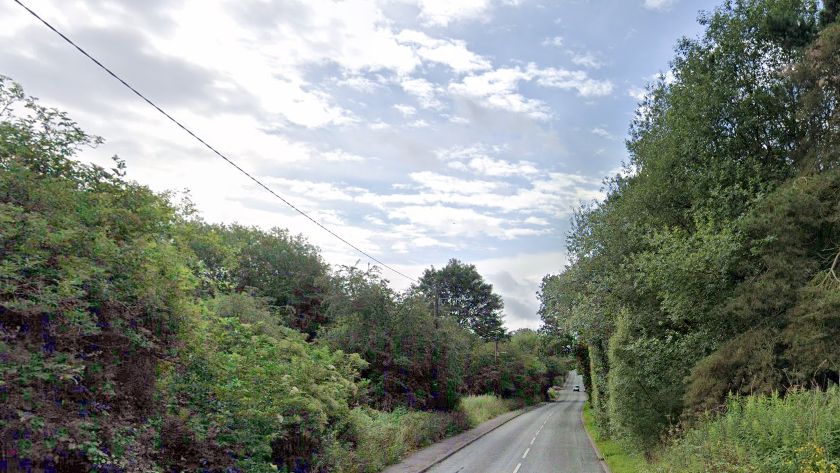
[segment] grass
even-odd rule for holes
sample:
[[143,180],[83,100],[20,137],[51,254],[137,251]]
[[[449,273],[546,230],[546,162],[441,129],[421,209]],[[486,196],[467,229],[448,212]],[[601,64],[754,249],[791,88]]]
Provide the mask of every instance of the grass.
[[476,426],[517,406],[516,402],[499,398],[491,395],[463,397],[458,409],[451,412],[425,412],[399,408],[389,412],[385,412],[363,407],[351,410],[347,427],[352,439],[352,443],[333,442],[325,453],[326,461],[332,467],[331,471],[339,471],[345,473],[372,473],[380,471],[389,465],[398,462],[414,451]]
[[475,427],[486,421],[511,410],[517,406],[510,400],[506,400],[492,395],[479,395],[477,396],[467,396],[461,399],[459,409],[466,414],[470,427]]
[[837,473],[840,468],[840,388],[834,386],[826,391],[812,390],[797,390],[788,392],[786,396],[752,396],[730,399],[725,414],[707,418],[685,432],[661,453],[655,471],[697,473],[703,472],[800,473]]
[[585,426],[594,440],[610,469],[612,473],[646,473],[650,471],[650,466],[645,460],[643,456],[637,453],[629,452],[620,444],[614,440],[602,438],[594,421],[588,401],[584,406],[583,417]]

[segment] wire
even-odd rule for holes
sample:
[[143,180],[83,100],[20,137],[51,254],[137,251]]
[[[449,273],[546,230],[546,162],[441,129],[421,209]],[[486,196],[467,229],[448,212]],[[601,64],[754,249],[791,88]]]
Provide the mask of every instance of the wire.
[[416,279],[406,275],[366,252],[328,228],[264,184],[258,179],[246,171],[164,110],[107,67],[19,0],[12,0],[55,33],[79,52],[168,119],[215,154],[246,176],[260,187],[267,191],[280,200],[289,207],[319,227],[351,248],[387,269],[415,283]]

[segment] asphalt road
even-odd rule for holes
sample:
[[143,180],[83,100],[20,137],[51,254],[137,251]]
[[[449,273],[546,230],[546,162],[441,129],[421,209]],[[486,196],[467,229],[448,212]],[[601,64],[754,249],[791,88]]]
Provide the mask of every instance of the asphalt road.
[[602,473],[597,457],[589,442],[581,420],[580,413],[586,397],[585,393],[571,391],[574,384],[583,386],[582,377],[573,372],[568,377],[559,401],[543,405],[512,420],[486,435],[429,470],[434,473]]

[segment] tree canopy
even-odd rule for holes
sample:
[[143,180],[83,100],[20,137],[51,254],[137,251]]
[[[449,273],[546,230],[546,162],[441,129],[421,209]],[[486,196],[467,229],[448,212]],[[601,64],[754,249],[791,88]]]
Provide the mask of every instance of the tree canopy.
[[493,292],[492,285],[486,282],[473,265],[463,263],[456,259],[452,259],[441,269],[432,268],[425,270],[416,288],[435,304],[439,304],[438,310],[443,316],[450,317],[463,327],[470,329],[485,341],[502,339],[505,334],[502,317],[503,303],[502,297]]

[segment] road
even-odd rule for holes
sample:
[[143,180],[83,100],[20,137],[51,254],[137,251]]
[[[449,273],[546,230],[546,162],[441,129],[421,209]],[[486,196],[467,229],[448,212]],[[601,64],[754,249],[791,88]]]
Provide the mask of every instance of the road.
[[429,470],[434,473],[602,473],[597,457],[590,444],[581,421],[580,413],[586,397],[585,392],[572,392],[572,386],[576,384],[583,386],[582,377],[571,371],[559,401],[543,405],[512,420],[486,435]]

